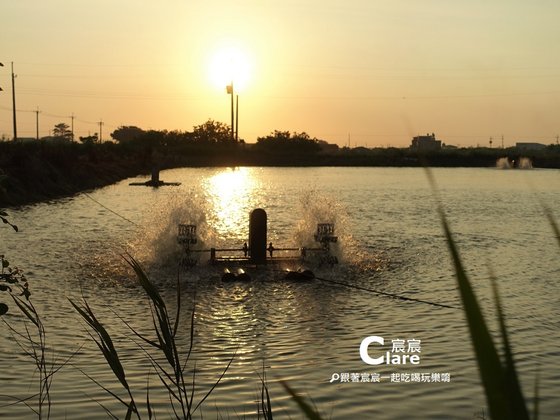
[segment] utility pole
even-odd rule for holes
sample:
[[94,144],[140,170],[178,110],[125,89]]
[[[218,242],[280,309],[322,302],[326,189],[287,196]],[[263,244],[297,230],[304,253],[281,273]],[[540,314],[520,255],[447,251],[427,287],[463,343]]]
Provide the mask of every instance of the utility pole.
[[38,105],[36,111],[32,111],[36,113],[36,140],[39,140],[39,115],[40,111]]
[[492,148],[493,141],[493,137],[490,137],[489,142],[490,148]]
[[15,79],[16,75],[14,73],[13,66],[13,62],[11,62],[11,67],[12,87],[12,94],[13,114],[13,123],[14,141],[18,140],[17,139],[17,129],[16,114],[15,83]]
[[235,115],[236,113],[235,130],[235,141],[237,144],[238,140],[238,126],[239,108],[239,98],[237,94],[236,96],[236,110]]
[[503,150],[504,148],[504,137],[502,134],[501,139],[501,146]]
[[72,113],[70,117],[71,119],[71,138],[73,142],[74,140],[74,121],[75,117],[73,113]]
[[102,128],[103,124],[104,124],[102,120],[100,120],[99,123],[99,143],[103,142],[102,141]]

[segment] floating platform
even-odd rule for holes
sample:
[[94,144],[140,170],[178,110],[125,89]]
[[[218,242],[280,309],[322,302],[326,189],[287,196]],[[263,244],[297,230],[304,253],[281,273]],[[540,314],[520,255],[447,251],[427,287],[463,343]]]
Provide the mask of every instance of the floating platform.
[[[285,281],[298,282],[302,282],[311,281],[315,279],[315,274],[311,270],[307,269],[298,269],[297,271],[293,271],[289,270],[283,271],[280,277],[282,279]],[[235,282],[247,282],[252,280],[251,274],[247,273],[244,268],[239,268],[236,270],[228,268],[225,268],[221,277],[222,282],[226,283]]]
[[250,213],[249,234],[249,240],[238,248],[222,248],[198,249],[192,248],[198,243],[197,226],[188,224],[178,224],[177,242],[183,246],[184,254],[182,261],[183,266],[191,267],[197,264],[200,258],[195,258],[195,254],[209,253],[208,263],[212,265],[234,265],[240,267],[256,267],[268,265],[289,265],[300,264],[305,261],[309,254],[313,253],[318,256],[319,263],[332,265],[338,263],[338,258],[330,253],[330,244],[337,242],[338,238],[334,234],[334,223],[319,223],[314,239],[321,246],[315,247],[303,247],[299,248],[275,247],[272,242],[267,243],[267,215],[264,209],[255,209]]
[[153,168],[152,170],[151,179],[147,181],[143,182],[135,182],[129,183],[129,186],[145,186],[152,187],[156,188],[164,186],[178,186],[182,184],[178,182],[164,182],[159,179],[159,168]]
[[168,182],[160,181],[154,182],[151,180],[148,181],[144,182],[135,182],[129,183],[129,186],[144,186],[153,187],[157,188],[163,186],[178,186],[182,184],[179,182]]

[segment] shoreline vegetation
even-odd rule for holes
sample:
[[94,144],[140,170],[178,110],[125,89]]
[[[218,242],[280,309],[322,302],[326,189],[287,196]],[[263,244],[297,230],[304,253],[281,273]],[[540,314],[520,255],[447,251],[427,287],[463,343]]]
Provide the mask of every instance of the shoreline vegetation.
[[311,137],[305,133],[295,133],[276,131],[267,136],[258,138],[255,144],[232,140],[228,126],[211,120],[190,132],[142,130],[136,127],[121,127],[111,134],[112,140],[99,143],[96,136],[81,138],[79,142],[72,141],[71,132],[63,130],[61,135],[37,140],[0,141],[0,208],[29,204],[67,196],[109,185],[129,177],[148,174],[155,168],[164,169],[184,167],[273,166],[298,167],[343,166],[366,167],[495,167],[498,159],[505,158],[510,162],[519,162],[521,158],[529,158],[534,168],[560,168],[560,145],[550,145],[541,149],[497,148],[478,147],[474,148],[443,147],[435,150],[426,150],[409,147],[402,148],[390,147],[385,148],[341,147]]

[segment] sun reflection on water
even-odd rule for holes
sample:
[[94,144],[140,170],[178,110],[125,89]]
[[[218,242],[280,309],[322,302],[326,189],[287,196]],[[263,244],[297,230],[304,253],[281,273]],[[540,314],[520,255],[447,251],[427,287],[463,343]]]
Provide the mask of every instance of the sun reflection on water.
[[206,188],[210,205],[213,210],[210,216],[211,222],[220,238],[230,238],[242,240],[247,237],[249,213],[254,202],[254,198],[257,187],[257,183],[250,168],[235,168],[233,169],[226,169],[214,175],[207,180]]

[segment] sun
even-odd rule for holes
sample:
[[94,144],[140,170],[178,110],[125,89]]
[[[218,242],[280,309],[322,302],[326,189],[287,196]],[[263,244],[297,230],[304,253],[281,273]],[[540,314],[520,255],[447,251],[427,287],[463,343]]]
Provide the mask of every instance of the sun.
[[249,82],[251,77],[252,67],[252,62],[248,53],[239,47],[235,46],[219,47],[211,58],[209,66],[209,76],[213,84],[220,89],[224,89],[233,82],[235,91],[243,90],[247,88]]

